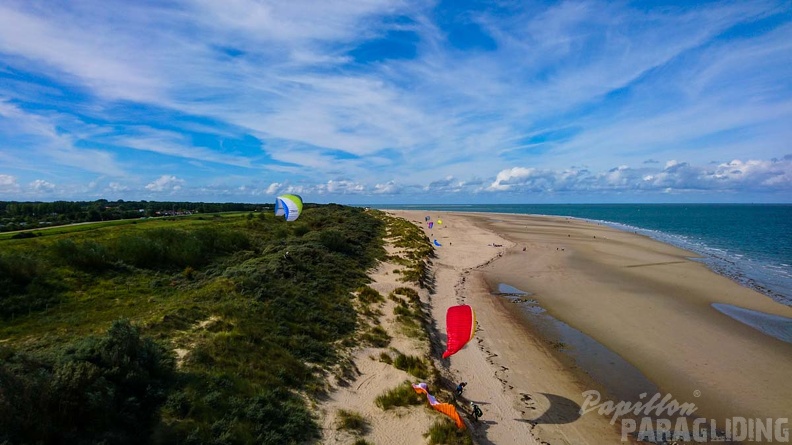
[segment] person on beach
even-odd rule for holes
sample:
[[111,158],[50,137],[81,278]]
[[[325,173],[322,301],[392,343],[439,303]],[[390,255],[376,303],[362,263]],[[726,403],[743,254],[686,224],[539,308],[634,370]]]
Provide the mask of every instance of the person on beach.
[[477,422],[480,417],[483,416],[483,413],[479,406],[477,405],[472,401],[470,402],[473,412],[474,422]]
[[456,388],[456,394],[457,396],[461,396],[464,390],[464,387],[468,384],[465,382],[460,382]]

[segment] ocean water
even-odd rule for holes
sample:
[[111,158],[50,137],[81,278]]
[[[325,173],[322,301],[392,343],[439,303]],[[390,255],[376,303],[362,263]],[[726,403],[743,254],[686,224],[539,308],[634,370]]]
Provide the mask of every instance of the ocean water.
[[516,204],[484,205],[368,205],[373,208],[384,209],[425,210],[428,216],[444,211],[479,212],[567,216],[600,222],[624,230],[633,231],[697,253],[712,270],[760,292],[781,303],[792,306],[792,205],[776,204],[578,204],[538,205]]

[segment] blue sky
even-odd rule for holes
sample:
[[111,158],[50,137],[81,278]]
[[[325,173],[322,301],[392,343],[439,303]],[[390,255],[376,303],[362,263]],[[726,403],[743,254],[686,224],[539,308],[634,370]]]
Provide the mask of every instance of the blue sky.
[[167,1],[68,0],[5,0],[0,3],[0,200],[162,200],[271,202],[278,193],[300,193],[307,202],[368,203],[772,202],[792,202],[792,4],[788,1],[704,2],[594,2],[350,0],[346,1],[185,0]]

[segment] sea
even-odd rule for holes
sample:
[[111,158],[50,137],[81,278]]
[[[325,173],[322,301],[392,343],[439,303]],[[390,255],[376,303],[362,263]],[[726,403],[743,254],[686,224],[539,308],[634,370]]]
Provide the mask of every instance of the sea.
[[425,210],[429,216],[436,212],[448,211],[546,215],[572,217],[601,223],[620,229],[638,233],[697,253],[701,257],[693,259],[703,262],[714,271],[728,277],[745,286],[756,290],[785,305],[792,306],[792,204],[492,204],[449,205],[439,204],[397,205],[374,204],[365,206],[380,209]]

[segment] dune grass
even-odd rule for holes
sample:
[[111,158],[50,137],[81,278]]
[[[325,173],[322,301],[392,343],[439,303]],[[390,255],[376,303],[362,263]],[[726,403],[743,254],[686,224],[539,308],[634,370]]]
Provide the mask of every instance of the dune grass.
[[409,381],[406,381],[396,387],[386,391],[375,398],[375,404],[383,410],[388,410],[397,407],[404,406],[419,405],[424,402],[424,398],[415,392]]
[[360,413],[348,410],[340,409],[337,413],[338,418],[337,425],[337,429],[350,431],[359,434],[363,434],[368,427],[368,423]]
[[425,435],[428,439],[428,443],[432,445],[436,444],[453,445],[472,445],[473,443],[472,439],[467,431],[460,431],[453,421],[444,419],[436,421]]
[[[0,338],[4,357],[24,357],[44,374],[25,373],[26,367],[0,359],[0,385],[5,385],[7,375],[29,383],[57,368],[61,356],[85,339],[104,334],[118,319],[129,319],[143,338],[156,342],[168,351],[182,350],[172,381],[162,395],[148,437],[133,442],[164,443],[294,443],[317,439],[319,430],[304,397],[323,390],[326,373],[340,361],[337,345],[351,342],[360,324],[353,292],[369,283],[366,273],[384,254],[382,243],[385,227],[377,213],[343,206],[312,206],[294,224],[264,213],[148,220],[137,223],[73,226],[66,232],[54,232],[32,238],[0,240]],[[73,430],[73,442],[94,438],[99,424],[114,434],[112,424],[88,416]],[[0,438],[13,443],[36,441],[20,433]],[[1,414],[15,414],[22,406],[0,406]],[[92,371],[72,375],[92,379],[101,375]],[[48,422],[46,412],[26,416]],[[127,440],[120,436],[110,441],[123,444]],[[111,407],[91,412],[111,412]]]

